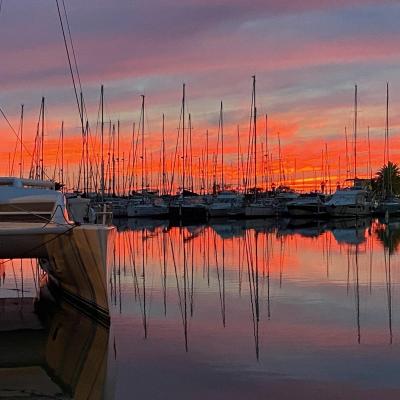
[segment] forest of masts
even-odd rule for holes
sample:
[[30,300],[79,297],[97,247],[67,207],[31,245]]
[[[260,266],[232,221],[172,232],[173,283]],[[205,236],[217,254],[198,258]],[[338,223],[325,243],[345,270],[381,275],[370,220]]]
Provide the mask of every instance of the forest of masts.
[[[320,166],[297,169],[297,159],[284,158],[280,132],[271,134],[268,130],[268,114],[259,115],[256,105],[256,80],[253,75],[249,123],[244,136],[238,124],[236,128],[236,154],[225,154],[224,112],[222,100],[220,104],[216,143],[211,142],[208,130],[195,138],[197,152],[193,146],[193,128],[192,115],[187,109],[185,84],[183,84],[182,97],[177,135],[166,134],[166,119],[164,114],[160,115],[162,130],[157,136],[161,147],[156,151],[148,151],[149,135],[146,131],[146,97],[141,95],[141,109],[139,122],[133,122],[130,134],[122,133],[120,121],[105,120],[104,112],[105,102],[104,88],[102,84],[95,133],[91,130],[82,93],[77,98],[81,127],[80,165],[71,165],[64,155],[64,122],[61,122],[56,154],[51,163],[47,161],[45,137],[46,102],[42,97],[33,148],[29,149],[24,141],[24,108],[22,104],[18,130],[14,129],[2,110],[3,116],[16,137],[14,152],[9,154],[8,175],[25,177],[33,179],[49,179],[59,182],[66,191],[78,191],[84,193],[93,193],[103,196],[128,196],[134,192],[155,191],[163,195],[171,195],[184,190],[205,194],[231,189],[242,192],[269,191],[284,186],[292,187],[298,191],[323,191],[331,193],[347,179],[356,177],[361,171],[357,167],[357,86],[355,86],[354,119],[351,135],[344,128],[344,139],[345,151],[335,159],[335,171],[331,167],[327,142],[321,150]],[[367,138],[368,160],[363,169],[363,178],[372,178],[370,131],[368,126]],[[389,86],[387,85],[387,99],[384,162],[388,161],[389,119],[388,114]],[[270,136],[274,136],[275,145],[272,149]],[[151,142],[158,141],[152,133]],[[29,166],[23,164],[30,159]]]

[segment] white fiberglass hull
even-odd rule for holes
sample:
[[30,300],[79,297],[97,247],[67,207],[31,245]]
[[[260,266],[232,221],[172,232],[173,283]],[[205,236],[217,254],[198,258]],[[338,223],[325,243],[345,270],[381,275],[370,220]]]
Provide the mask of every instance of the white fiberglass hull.
[[149,204],[151,205],[143,204],[133,205],[129,204],[127,208],[127,216],[136,218],[145,217],[159,217],[168,216],[169,210],[167,206],[159,205],[155,205]]
[[102,316],[108,317],[107,272],[108,259],[113,241],[115,228],[102,225],[72,225],[13,223],[0,223],[0,258],[39,258],[41,267],[47,272],[50,278],[67,296],[71,301],[85,305],[91,311],[98,313]]

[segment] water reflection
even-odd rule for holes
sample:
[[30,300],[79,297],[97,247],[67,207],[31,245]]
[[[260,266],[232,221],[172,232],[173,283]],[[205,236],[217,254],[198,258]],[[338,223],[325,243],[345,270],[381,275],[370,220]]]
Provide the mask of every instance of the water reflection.
[[[118,399],[131,398],[133,392],[137,398],[216,398],[227,399],[256,398],[316,398],[325,397],[351,399],[399,398],[400,392],[397,371],[400,349],[398,338],[399,320],[397,313],[399,302],[398,242],[400,223],[393,221],[387,224],[377,220],[359,219],[338,221],[266,220],[212,221],[208,224],[180,227],[169,225],[167,221],[121,220],[109,272],[109,301],[111,312],[112,340],[107,348],[109,331],[79,319],[85,317],[58,311],[40,320],[43,331],[43,355],[47,351],[56,358],[41,356],[55,382],[64,381],[63,391],[71,394],[82,386],[96,388],[110,384],[110,373],[102,373],[107,369],[105,353],[114,363],[113,396]],[[35,292],[37,272],[34,264],[21,264],[3,264],[0,297],[12,296],[17,299]],[[47,344],[55,334],[61,340],[51,346]],[[99,380],[94,380],[93,371],[102,371]],[[58,349],[68,359],[57,356]],[[59,335],[60,329],[65,329],[65,334]]]
[[0,334],[0,397],[9,398],[27,397],[32,398],[54,398],[99,399],[103,397],[106,386],[109,329],[93,321],[66,303],[56,306],[44,300],[36,301],[34,313],[33,298],[2,298],[0,302],[1,327]]
[[[110,281],[111,299],[116,310],[123,314],[122,304],[133,290],[134,304],[127,300],[130,307],[139,306],[144,338],[148,337],[149,321],[152,317],[149,304],[156,308],[162,306],[164,318],[169,308],[178,307],[183,332],[185,352],[189,350],[190,320],[195,317],[195,299],[216,293],[221,323],[224,329],[229,322],[229,306],[228,300],[237,293],[240,298],[247,298],[249,306],[256,358],[259,359],[259,326],[264,304],[266,308],[267,321],[271,319],[271,292],[283,291],[285,278],[292,284],[298,281],[304,284],[308,279],[322,285],[331,283],[334,288],[345,282],[347,298],[351,295],[349,289],[353,288],[357,342],[361,344],[361,314],[360,310],[366,270],[364,266],[368,263],[368,280],[369,296],[373,296],[373,284],[380,290],[384,284],[388,298],[388,310],[391,320],[391,292],[392,284],[391,259],[395,251],[391,240],[382,240],[388,236],[393,237],[391,227],[369,219],[357,219],[325,222],[277,221],[272,220],[238,221],[234,224],[230,221],[217,221],[205,226],[169,227],[165,222],[131,221],[130,226],[136,229],[128,230],[122,225],[116,246],[120,261],[113,266]],[[384,267],[384,272],[380,261],[376,263],[376,278],[373,282],[374,253],[376,244],[383,244],[385,250],[379,249]],[[307,264],[302,258],[302,253],[307,253]],[[159,304],[158,291],[162,294],[162,304]],[[132,282],[125,272],[131,270]],[[124,272],[121,289],[121,268]],[[331,277],[332,264],[334,270]],[[121,262],[121,248],[123,253]]]

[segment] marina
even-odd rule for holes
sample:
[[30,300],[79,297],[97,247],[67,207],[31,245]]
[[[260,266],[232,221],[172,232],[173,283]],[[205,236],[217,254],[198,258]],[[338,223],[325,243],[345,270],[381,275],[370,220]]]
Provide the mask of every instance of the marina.
[[[330,222],[299,227],[289,221],[242,220],[234,224],[220,220],[206,225],[168,228],[168,220],[124,219],[119,223],[108,268],[108,286],[111,327],[110,331],[66,304],[60,304],[66,311],[55,309],[47,321],[35,320],[32,297],[36,297],[37,283],[36,263],[16,260],[2,264],[0,296],[7,299],[2,303],[2,377],[18,373],[19,379],[1,379],[0,393],[19,394],[25,387],[22,377],[34,379],[35,394],[62,393],[67,397],[80,398],[80,390],[90,390],[81,398],[101,398],[97,390],[104,390],[108,399],[122,399],[131,396],[133,384],[138,397],[163,398],[166,391],[176,398],[203,398],[211,393],[218,398],[263,398],[266,391],[279,398],[291,398],[301,390],[302,399],[331,393],[331,398],[358,399],[397,398],[400,391],[395,367],[399,354],[397,309],[399,277],[397,271],[399,222],[384,223],[370,219],[346,220],[336,224]],[[78,356],[84,363],[73,378],[65,366],[76,361],[61,358]],[[38,368],[53,382],[50,390],[29,368]],[[47,349],[46,361],[51,367],[43,369],[41,346]],[[26,352],[20,353],[21,334],[27,337]],[[59,334],[46,346],[46,335],[54,335],[55,329]],[[48,306],[41,306],[44,317],[49,314]],[[101,371],[94,382],[93,370]],[[47,298],[42,292],[40,303]],[[37,348],[37,356],[29,355]]]
[[17,2],[0,0],[0,383],[0,399],[124,400],[129,399],[292,400],[399,400],[400,322],[400,227],[399,66],[400,5],[391,1],[346,2],[234,1],[89,1]]

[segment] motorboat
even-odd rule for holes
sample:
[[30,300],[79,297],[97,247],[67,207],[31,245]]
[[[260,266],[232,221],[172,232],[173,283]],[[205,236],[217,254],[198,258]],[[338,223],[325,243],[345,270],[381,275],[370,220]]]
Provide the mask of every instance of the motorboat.
[[288,187],[284,186],[281,186],[276,189],[275,193],[275,200],[277,204],[277,210],[278,214],[286,214],[288,213],[287,204],[292,201],[296,200],[299,196],[300,195],[293,190]]
[[372,211],[372,205],[370,200],[368,191],[360,187],[349,187],[351,188],[338,189],[325,204],[325,205],[330,216],[335,217],[357,217],[370,215]]
[[213,199],[211,203],[208,207],[208,213],[209,217],[235,217],[244,216],[245,212],[244,207],[244,195],[231,191],[224,191],[217,194]]

